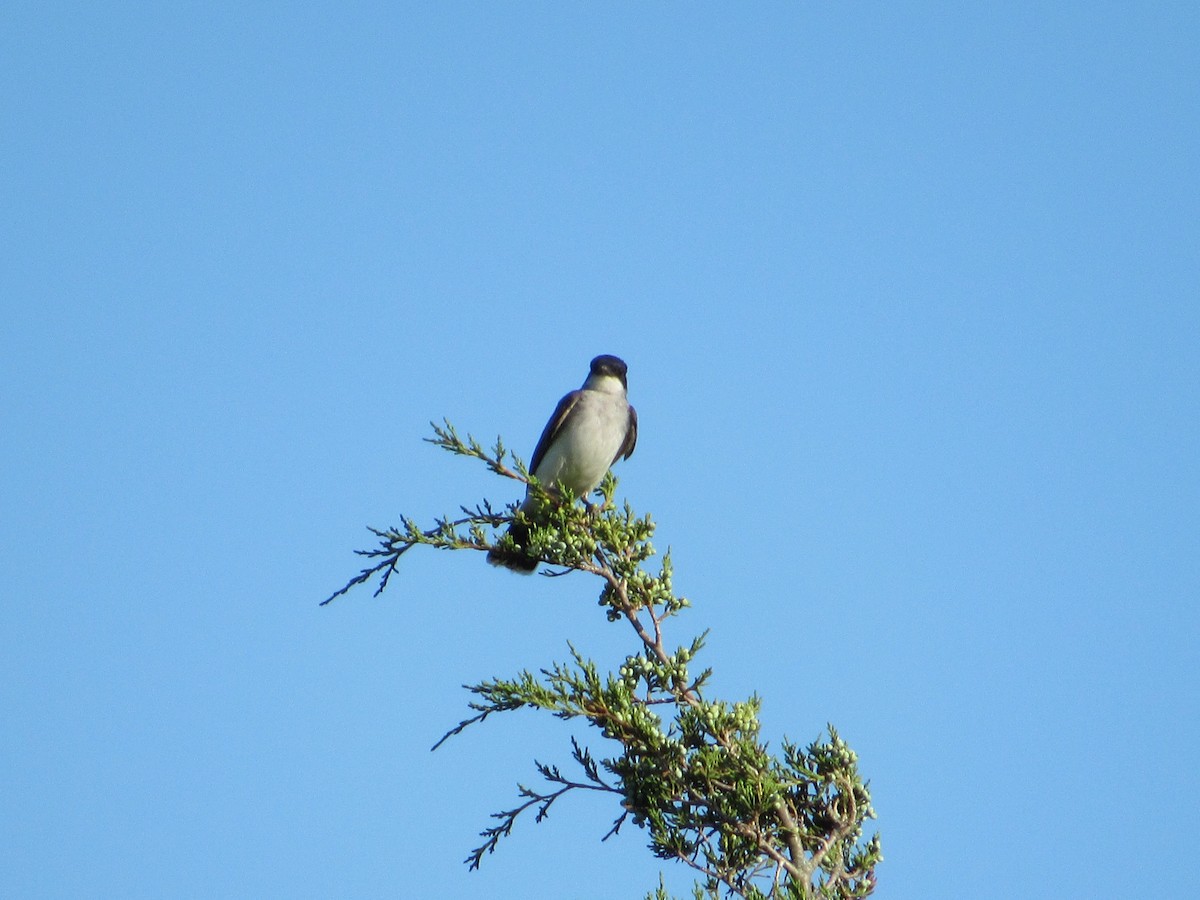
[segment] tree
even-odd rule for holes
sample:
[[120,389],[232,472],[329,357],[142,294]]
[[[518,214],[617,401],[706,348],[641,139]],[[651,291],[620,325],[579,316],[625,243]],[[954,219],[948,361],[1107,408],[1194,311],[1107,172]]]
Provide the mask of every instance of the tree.
[[[511,507],[498,514],[485,500],[456,520],[440,519],[427,531],[403,516],[399,528],[373,529],[379,546],[357,553],[374,561],[323,603],[377,578],[376,596],[386,588],[403,554],[417,545],[485,553],[495,547],[512,548],[510,536],[489,537],[515,520],[529,527],[527,550],[554,569],[546,574],[586,573],[600,580],[600,603],[609,621],[630,627],[637,643],[617,672],[601,673],[597,665],[569,644],[570,658],[539,670],[470,685],[472,715],[450,730],[434,747],[493,714],[528,708],[549,712],[562,719],[582,719],[616,745],[612,756],[597,759],[590,747],[570,738],[575,774],[535,760],[542,787],[519,786],[519,804],[492,816],[498,822],[480,833],[484,840],[464,860],[475,870],[528,809],[540,823],[555,802],[574,791],[597,791],[615,795],[621,810],[603,839],[616,833],[628,819],[648,833],[650,850],[661,859],[679,861],[698,871],[694,897],[853,898],[871,895],[881,854],[879,836],[864,837],[864,820],[875,817],[868,790],[857,769],[857,757],[830,724],[827,736],[802,746],[784,740],[776,757],[760,737],[758,696],[732,703],[708,698],[705,689],[712,671],[693,668],[706,636],[672,647],[666,642],[665,625],[691,604],[673,592],[670,553],[665,554],[655,575],[644,567],[653,554],[653,521],[614,501],[616,481],[610,472],[595,493],[596,504],[547,493],[499,441],[488,451],[470,436],[464,442],[448,422],[426,440],[454,454],[479,459],[495,474],[529,485],[542,502],[537,522]],[[647,900],[670,900],[661,884]]]

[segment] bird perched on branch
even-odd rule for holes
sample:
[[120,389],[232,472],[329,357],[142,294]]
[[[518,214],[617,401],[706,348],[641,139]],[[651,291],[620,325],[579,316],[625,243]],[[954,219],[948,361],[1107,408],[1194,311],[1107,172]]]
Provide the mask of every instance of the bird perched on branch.
[[[570,392],[562,398],[543,431],[531,459],[529,471],[546,491],[552,494],[564,487],[577,497],[584,497],[597,487],[609,469],[618,459],[631,457],[636,444],[638,427],[637,413],[627,400],[627,365],[619,357],[602,354],[591,361],[589,373],[581,388]],[[523,550],[529,535],[529,526],[515,521],[507,532],[517,547],[492,549],[486,557],[489,563],[529,575],[537,568],[538,559]],[[539,501],[529,489],[519,510],[530,517],[537,517]]]

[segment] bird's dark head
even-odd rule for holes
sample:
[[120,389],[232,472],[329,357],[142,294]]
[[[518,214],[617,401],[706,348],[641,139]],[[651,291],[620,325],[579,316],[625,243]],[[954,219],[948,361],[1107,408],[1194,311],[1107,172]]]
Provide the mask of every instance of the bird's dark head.
[[627,384],[627,365],[621,358],[611,355],[599,355],[592,360],[590,366],[590,373],[594,376],[602,376],[606,375],[618,378],[623,384]]
[[629,383],[625,379],[625,373],[629,371],[629,366],[625,366],[625,361],[617,356],[611,356],[607,354],[592,359],[592,370],[588,375],[588,382],[595,384],[605,377],[617,379],[621,387],[629,390]]

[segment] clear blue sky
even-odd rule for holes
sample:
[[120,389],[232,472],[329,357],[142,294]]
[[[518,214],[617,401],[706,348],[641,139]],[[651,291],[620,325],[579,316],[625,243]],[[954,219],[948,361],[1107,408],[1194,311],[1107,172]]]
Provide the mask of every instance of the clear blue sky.
[[[538,759],[566,762],[570,727],[526,713],[487,723],[431,755],[428,747],[467,711],[462,684],[562,659],[568,639],[608,663],[629,646],[582,579],[518,579],[471,556],[413,552],[389,593],[316,604],[355,571],[367,526],[454,512],[460,502],[513,500],[514,488],[421,442],[434,418],[529,454],[547,415],[598,352],[624,356],[643,429],[637,454],[619,468],[622,494],[655,517],[693,608],[676,625],[680,643],[707,627],[719,696],[762,695],[766,737],[807,741],[835,722],[871,779],[885,851],[880,898],[1197,896],[1191,821],[1200,796],[1200,563],[1200,7],[1193,3],[823,4],[69,4],[9,2],[0,13],[0,304],[0,631],[0,895],[8,897],[641,897],[660,871],[636,828],[599,844],[617,809],[586,797],[526,823],[474,874],[459,863]],[[677,894],[691,876],[666,868]]]

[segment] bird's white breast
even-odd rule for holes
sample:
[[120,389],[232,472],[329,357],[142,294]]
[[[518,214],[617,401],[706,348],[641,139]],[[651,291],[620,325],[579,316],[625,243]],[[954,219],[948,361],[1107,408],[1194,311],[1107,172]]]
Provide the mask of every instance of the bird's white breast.
[[629,423],[629,408],[623,392],[615,393],[598,390],[585,389],[534,473],[544,486],[559,485],[567,487],[577,496],[585,495],[596,487],[610,467],[623,442]]

